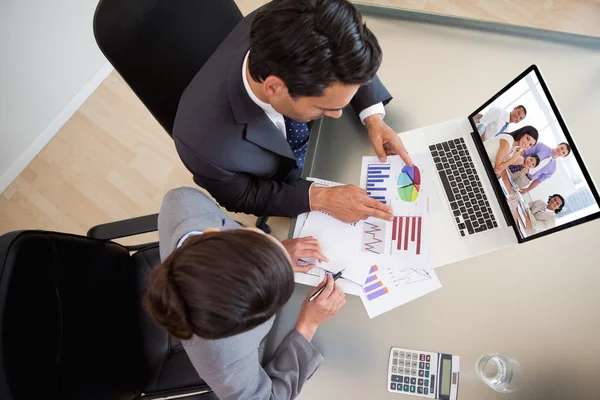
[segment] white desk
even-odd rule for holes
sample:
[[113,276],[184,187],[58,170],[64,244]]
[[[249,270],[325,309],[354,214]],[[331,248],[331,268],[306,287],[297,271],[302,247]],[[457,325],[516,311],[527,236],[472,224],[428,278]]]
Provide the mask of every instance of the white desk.
[[[459,398],[468,400],[495,399],[600,399],[600,388],[597,378],[600,361],[600,221],[596,221],[528,243],[436,269],[444,288],[372,320],[368,318],[359,298],[348,295],[346,307],[320,328],[313,341],[325,357],[325,362],[303,389],[300,399],[411,399],[415,398],[387,392],[386,372],[389,348],[395,346],[457,354],[462,358]],[[538,65],[586,162],[590,174],[600,183],[600,160],[595,149],[600,149],[600,130],[596,121],[600,118],[600,40],[540,33],[525,28],[521,33],[513,28],[465,22],[464,26],[454,20],[425,17],[426,21],[401,12],[385,17],[363,11],[368,25],[378,37],[384,52],[384,62],[379,75],[395,98],[388,106],[386,120],[391,127],[400,132],[468,115],[533,62]],[[351,114],[339,120],[324,120],[320,131],[312,135],[305,175],[342,182],[359,184],[360,156],[374,154],[362,127]],[[505,352],[514,356],[523,364],[524,378],[521,388],[511,395],[499,395],[479,381],[474,372],[474,363],[479,356],[490,352]],[[279,315],[267,351],[271,351],[294,325],[300,306],[310,289],[298,284],[294,295]]]

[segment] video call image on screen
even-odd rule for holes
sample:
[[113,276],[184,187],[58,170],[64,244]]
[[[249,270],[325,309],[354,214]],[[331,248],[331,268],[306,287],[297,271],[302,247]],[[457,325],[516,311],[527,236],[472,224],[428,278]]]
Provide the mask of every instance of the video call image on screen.
[[479,134],[490,162],[493,167],[521,237],[526,238],[547,230],[579,219],[599,211],[598,205],[575,157],[544,91],[544,90],[533,70],[472,118]]

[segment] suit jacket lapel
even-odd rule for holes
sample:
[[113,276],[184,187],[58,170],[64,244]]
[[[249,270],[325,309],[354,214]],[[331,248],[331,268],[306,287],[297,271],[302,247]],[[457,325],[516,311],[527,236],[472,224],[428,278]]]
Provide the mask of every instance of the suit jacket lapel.
[[238,123],[246,124],[245,139],[257,145],[282,156],[295,160],[293,153],[286,139],[258,105],[254,103],[247,93],[242,80],[241,71],[243,60],[248,50],[243,46],[235,50],[228,76],[228,91],[229,99],[233,112],[235,118]]

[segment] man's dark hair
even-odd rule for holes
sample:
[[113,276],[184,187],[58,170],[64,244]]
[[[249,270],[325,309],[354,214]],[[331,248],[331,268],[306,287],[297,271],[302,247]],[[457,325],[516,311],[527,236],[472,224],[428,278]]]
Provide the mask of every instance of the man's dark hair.
[[530,155],[529,157],[533,157],[536,162],[535,165],[536,168],[539,165],[540,161],[540,159],[538,155],[532,154],[534,155]]
[[382,61],[382,52],[377,40],[373,34],[362,21],[362,17],[352,4],[345,0],[274,0],[258,13],[253,22],[250,35],[249,72],[255,81],[262,82],[270,75],[277,76],[285,82],[291,96],[321,96],[326,88],[336,81],[346,84],[365,84],[374,77]]
[[523,111],[526,117],[527,114],[527,111],[525,107],[523,105],[519,105],[515,108],[521,108]]
[[560,143],[557,147],[560,147],[561,145],[565,145],[567,149],[567,153],[566,157],[567,156],[571,153],[571,149],[570,145],[566,142],[564,142]]
[[263,323],[273,316],[290,298],[294,288],[293,270],[285,251],[266,235],[254,231],[237,229],[210,233],[190,237],[161,264],[155,267],[151,273],[144,301],[145,308],[157,323],[173,336],[182,339],[190,339],[194,334],[207,339],[223,338],[247,331]]
[[556,197],[560,198],[562,202],[561,206],[559,207],[555,210],[555,214],[557,214],[561,212],[566,203],[565,200],[562,195],[558,194],[553,194],[555,195],[551,195],[548,199],[548,203],[552,198]]

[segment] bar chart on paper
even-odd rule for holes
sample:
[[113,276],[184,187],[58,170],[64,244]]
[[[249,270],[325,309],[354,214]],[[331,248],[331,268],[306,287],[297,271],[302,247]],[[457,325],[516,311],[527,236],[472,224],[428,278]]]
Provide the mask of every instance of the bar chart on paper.
[[399,252],[406,252],[417,256],[422,254],[423,221],[421,216],[395,216],[393,220],[392,233],[392,253]]
[[368,301],[372,301],[376,299],[389,293],[388,289],[383,283],[379,275],[380,271],[377,265],[373,265],[370,270],[368,276],[365,281],[365,284],[363,288],[365,294]]
[[366,190],[368,195],[372,198],[380,201],[384,204],[388,204],[389,200],[386,196],[388,181],[390,180],[391,166],[390,164],[368,164],[367,169]]

